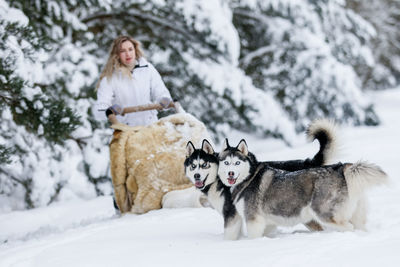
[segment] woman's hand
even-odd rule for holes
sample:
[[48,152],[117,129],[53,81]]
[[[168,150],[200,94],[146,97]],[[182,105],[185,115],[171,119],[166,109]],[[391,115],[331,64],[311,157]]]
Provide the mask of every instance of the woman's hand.
[[120,105],[116,104],[113,105],[108,108],[116,115],[118,115],[122,114],[123,110],[123,109]]
[[107,118],[110,114],[118,115],[122,114],[123,110],[123,109],[120,105],[116,104],[115,104],[111,106],[106,110],[106,114]]
[[163,97],[159,102],[159,103],[162,107],[164,109],[168,107],[169,107],[169,106],[172,102],[172,100],[171,99],[167,97]]

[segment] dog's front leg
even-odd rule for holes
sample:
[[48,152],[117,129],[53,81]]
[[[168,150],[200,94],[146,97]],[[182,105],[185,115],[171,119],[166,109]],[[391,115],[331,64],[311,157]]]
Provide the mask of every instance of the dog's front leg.
[[246,222],[247,226],[247,230],[248,236],[250,239],[262,237],[264,233],[264,231],[266,227],[266,221],[264,217],[260,215],[256,215],[252,217],[254,218],[249,219],[248,218]]
[[275,231],[276,233],[277,226],[273,224],[267,224],[264,229],[264,231],[263,235],[267,237],[271,237],[270,238],[274,237]]
[[237,240],[240,236],[242,225],[242,218],[236,213],[234,217],[227,218],[223,218],[225,219],[224,226],[224,239],[227,240]]

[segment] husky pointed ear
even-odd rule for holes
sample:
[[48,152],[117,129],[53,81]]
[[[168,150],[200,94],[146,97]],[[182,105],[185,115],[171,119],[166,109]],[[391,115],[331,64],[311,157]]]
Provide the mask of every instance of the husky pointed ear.
[[192,142],[190,140],[187,144],[186,149],[186,157],[190,157],[193,153],[195,150],[195,148]]
[[248,147],[246,142],[243,138],[239,143],[237,147],[236,148],[243,154],[247,156],[248,154]]
[[202,145],[202,150],[208,154],[214,154],[214,150],[212,146],[208,141],[209,140],[204,139]]
[[226,137],[222,146],[221,151],[223,151],[229,148],[230,146],[227,138]]

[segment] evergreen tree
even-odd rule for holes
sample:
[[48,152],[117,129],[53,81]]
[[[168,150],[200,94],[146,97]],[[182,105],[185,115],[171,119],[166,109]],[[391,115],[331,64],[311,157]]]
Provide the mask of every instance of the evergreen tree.
[[[158,1],[51,0],[24,1],[0,2],[0,132],[0,197],[10,199],[11,208],[37,207],[54,201],[79,197],[90,198],[97,195],[110,194],[112,190],[109,171],[108,144],[112,132],[108,124],[95,121],[90,110],[95,100],[95,87],[101,68],[105,63],[112,40],[122,34],[133,36],[142,43],[146,56],[160,72],[173,97],[181,103],[185,110],[204,122],[215,138],[224,137],[234,129],[265,137],[279,138],[290,144],[297,138],[296,131],[300,131],[315,117],[330,117],[347,123],[374,125],[379,122],[372,107],[362,94],[362,85],[370,87],[370,80],[377,84],[390,83],[392,78],[379,79],[379,70],[384,66],[391,77],[399,77],[395,57],[388,64],[389,52],[385,54],[383,45],[374,46],[375,30],[387,27],[368,19],[367,12],[361,11],[363,18],[355,13],[359,10],[356,5],[344,5],[342,1],[290,1],[282,0],[260,1],[248,0],[188,1],[184,0]],[[391,29],[386,36],[388,45],[398,37]],[[393,9],[391,17],[399,19]],[[371,54],[371,46],[379,50]],[[378,53],[386,56],[377,58]]]
[[[0,168],[0,194],[20,196],[23,201],[14,205],[18,207],[26,207],[30,208],[52,202],[57,196],[66,181],[66,177],[60,177],[55,162],[62,164],[64,149],[67,140],[72,138],[72,134],[82,123],[76,111],[72,109],[70,98],[62,93],[66,92],[65,80],[61,74],[56,80],[47,80],[45,76],[47,71],[43,57],[54,51],[58,44],[53,36],[45,34],[60,26],[51,22],[44,12],[49,11],[60,14],[52,1],[47,3],[52,9],[43,10],[45,1],[36,1],[34,5],[25,1],[12,1],[10,5],[21,8],[20,9],[4,6],[5,13],[9,12],[16,17],[5,15],[1,16],[0,27],[0,49],[2,56],[0,60],[0,87],[1,107],[0,114],[2,121],[0,129],[1,137],[0,153],[2,161]],[[20,10],[21,9],[32,16],[30,21]],[[34,19],[42,19],[44,24]]]
[[394,87],[400,83],[400,33],[399,29],[400,21],[400,1],[392,0],[372,0],[368,1],[354,0],[349,0],[346,5],[371,23],[375,28],[376,32],[372,38],[370,46],[374,52],[373,55],[375,62],[374,67],[362,65],[358,66],[357,70],[363,81],[363,88],[368,89],[382,89]]
[[379,121],[371,105],[362,96],[360,80],[355,71],[355,67],[363,64],[371,64],[371,50],[366,46],[374,29],[366,21],[343,6],[341,1],[300,1],[292,2],[291,1],[254,1],[242,1],[233,5],[234,9],[234,23],[241,37],[241,66],[252,79],[255,85],[267,91],[271,91],[295,123],[298,131],[304,130],[307,124],[315,118],[324,117],[334,118],[339,122],[345,122],[355,125],[377,125]]
[[[154,2],[114,1],[111,9],[105,9],[83,19],[95,36],[96,43],[100,44],[100,49],[96,51],[99,57],[105,59],[108,47],[116,36],[124,34],[132,36],[140,40],[146,52],[146,56],[154,63],[162,76],[174,99],[178,100],[187,111],[193,114],[206,124],[210,130],[216,134],[218,130],[218,125],[225,123],[234,128],[244,128],[252,125],[246,111],[248,107],[235,103],[228,93],[219,94],[195,71],[191,70],[190,63],[192,59],[209,59],[212,64],[218,64],[231,56],[224,45],[220,45],[221,41],[214,37],[209,25],[209,21],[203,20],[203,27],[197,27],[201,18],[195,17],[203,12],[204,4],[198,3],[198,12],[186,17],[182,8],[186,1],[167,1],[161,4]],[[227,109],[231,111],[231,116],[226,116]],[[99,30],[102,34],[96,34]]]

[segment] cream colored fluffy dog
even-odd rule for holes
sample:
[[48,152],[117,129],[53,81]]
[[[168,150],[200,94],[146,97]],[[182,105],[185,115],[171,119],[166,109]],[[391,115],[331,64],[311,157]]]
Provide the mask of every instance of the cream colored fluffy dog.
[[208,137],[207,131],[205,125],[189,114],[185,113],[179,113],[161,119],[154,124],[144,127],[132,127],[122,124],[116,124],[112,126],[115,130],[110,146],[111,172],[116,201],[121,213],[131,212],[140,214],[156,209],[160,209],[163,196],[169,191],[188,188],[194,185],[185,177],[183,165],[185,157],[187,142],[200,143],[203,139]]

